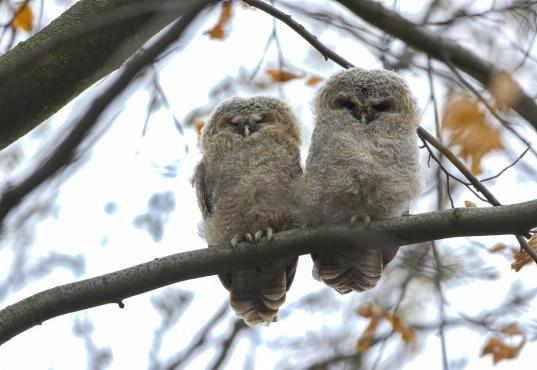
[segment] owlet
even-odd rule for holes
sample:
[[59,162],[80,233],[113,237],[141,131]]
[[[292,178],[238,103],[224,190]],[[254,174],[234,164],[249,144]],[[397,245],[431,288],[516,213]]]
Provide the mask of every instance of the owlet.
[[[224,102],[214,110],[201,132],[200,146],[203,156],[195,171],[193,182],[196,188],[199,205],[203,215],[202,232],[210,248],[231,245],[236,246],[238,242],[245,240],[253,244],[263,237],[272,238],[273,233],[291,228],[293,223],[290,210],[297,204],[296,197],[299,181],[302,174],[299,149],[300,141],[298,124],[290,108],[284,103],[276,98],[260,96],[252,98],[234,98]],[[278,309],[284,302],[286,294],[294,278],[298,258],[292,258],[268,263],[255,268],[220,274],[220,281],[230,293],[230,303],[236,314],[251,326],[261,323],[269,324],[276,319]]]
[[[404,215],[408,211],[410,201],[419,195],[421,186],[419,158],[415,132],[418,126],[418,117],[416,104],[407,86],[395,73],[384,70],[368,70],[353,68],[335,74],[324,83],[317,95],[314,109],[315,126],[307,159],[304,180],[304,195],[302,211],[303,224],[313,225],[364,222]],[[358,249],[353,252],[312,254],[314,263],[313,276],[343,294],[353,291],[361,291],[374,287],[380,278],[383,269],[395,256],[398,248],[389,247],[381,249]]]

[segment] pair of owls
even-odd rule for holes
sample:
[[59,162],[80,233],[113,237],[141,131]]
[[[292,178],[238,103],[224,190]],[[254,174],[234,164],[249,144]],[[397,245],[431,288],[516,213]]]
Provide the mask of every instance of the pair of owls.
[[[203,232],[209,247],[223,246],[230,243],[234,246],[241,241],[256,242],[263,237],[272,238],[273,233],[299,226],[364,222],[403,215],[408,209],[410,201],[418,195],[420,190],[419,159],[415,131],[418,125],[416,104],[406,84],[394,72],[353,68],[335,74],[324,83],[317,95],[315,106],[315,126],[304,173],[301,167],[299,127],[291,110],[285,103],[273,97],[234,98],[223,103],[215,109],[202,131],[200,141],[203,158],[197,167],[193,179],[203,217]],[[271,262],[254,268],[219,275],[221,282],[230,291],[230,303],[237,315],[250,325],[273,322],[295,275],[298,257]],[[374,287],[387,263],[395,256],[396,248],[358,249],[353,252],[313,254],[313,276],[342,294]]]

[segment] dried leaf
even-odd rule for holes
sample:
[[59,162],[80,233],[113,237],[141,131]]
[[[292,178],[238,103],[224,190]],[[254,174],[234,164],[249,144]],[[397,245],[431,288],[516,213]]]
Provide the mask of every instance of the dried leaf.
[[512,107],[517,104],[521,97],[521,91],[518,85],[511,77],[506,71],[501,71],[493,74],[489,82],[489,89],[491,93],[495,99],[497,106],[501,108],[507,108]]
[[[514,262],[512,262],[511,267],[513,269],[517,272],[524,266],[534,262],[532,258],[523,250],[513,250],[513,256]],[[530,248],[537,252],[537,234],[534,234],[528,242]]]
[[197,133],[198,137],[201,135],[201,132],[205,124],[204,122],[200,121],[196,121],[194,125],[195,131]]
[[381,318],[384,314],[384,309],[380,306],[369,303],[366,303],[362,305],[356,310],[357,314],[363,317],[368,318]]
[[500,331],[501,333],[506,334],[511,336],[518,335],[524,335],[524,333],[517,323],[513,323],[503,327]]
[[288,71],[277,69],[267,69],[266,71],[267,73],[270,77],[273,82],[277,82],[281,83],[289,81],[295,79],[304,77]]
[[32,30],[33,24],[33,12],[29,3],[25,3],[18,6],[15,10],[14,14],[15,16],[11,24],[14,29],[22,29],[28,32]]
[[465,207],[468,208],[477,208],[477,206],[474,202],[467,200],[465,200],[464,203]]
[[411,343],[416,341],[416,336],[412,329],[411,329],[397,316],[393,313],[387,313],[386,316],[387,321],[391,323],[395,332],[401,333],[403,341],[406,343]]
[[482,158],[491,151],[502,149],[503,145],[498,131],[490,125],[485,115],[480,109],[478,102],[467,97],[458,97],[448,99],[442,122],[442,128],[448,132],[450,139],[450,146],[459,148],[458,155],[465,160],[471,160],[471,171],[476,175],[482,173],[481,162]]
[[525,336],[522,340],[517,346],[511,346],[502,341],[503,340],[496,336],[491,336],[485,344],[481,352],[480,357],[482,357],[488,354],[491,354],[493,363],[495,365],[499,362],[506,359],[512,359],[517,358],[526,341]]
[[216,40],[223,40],[226,36],[224,28],[230,21],[233,13],[232,4],[232,0],[223,1],[220,15],[219,19],[217,23],[214,27],[209,30],[205,31],[204,34],[207,34],[211,39]]
[[371,340],[377,328],[379,323],[379,319],[377,318],[371,318],[369,324],[365,330],[359,338],[356,345],[356,350],[359,352],[364,352],[369,348]]
[[318,76],[310,76],[306,81],[306,85],[312,87],[313,87],[319,84],[323,79],[322,77]]
[[489,253],[497,253],[506,249],[508,247],[503,243],[498,243],[496,244],[490,248],[488,250]]

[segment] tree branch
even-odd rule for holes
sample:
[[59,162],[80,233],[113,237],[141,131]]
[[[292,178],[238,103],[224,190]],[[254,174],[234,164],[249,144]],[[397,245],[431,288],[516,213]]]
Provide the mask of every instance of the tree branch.
[[74,158],[76,149],[94,126],[103,112],[109,105],[130,83],[140,71],[150,64],[172,43],[177,40],[186,28],[201,10],[214,0],[204,0],[190,7],[173,26],[152,45],[132,58],[121,73],[107,89],[93,101],[89,108],[79,116],[71,126],[71,130],[68,134],[54,149],[52,153],[44,158],[34,170],[21,180],[13,184],[8,183],[0,195],[0,226],[2,226],[5,218],[10,211],[20,203],[22,199],[62,168],[70,163]]
[[[485,87],[488,87],[491,77],[499,71],[493,64],[480,58],[469,50],[446,38],[432,32],[406,19],[395,12],[388,9],[379,3],[369,0],[336,0],[340,3],[361,18],[374,26],[399,39],[416,49],[424,52],[431,57],[445,63],[447,58],[455,66],[474,78]],[[521,97],[513,109],[537,130],[537,105],[534,100],[523,91],[519,85]]]
[[105,275],[49,289],[18,302],[0,311],[0,345],[18,334],[53,317],[109,303],[122,304],[123,299],[181,281],[257,266],[272,260],[319,252],[332,253],[359,247],[374,248],[412,244],[427,241],[454,237],[509,234],[519,234],[537,225],[537,200],[514,205],[485,208],[460,208],[372,222],[368,227],[328,226],[312,229],[298,229],[277,233],[271,242],[263,240],[253,249],[249,243],[241,243],[236,250],[228,246],[197,250],[172,255]]
[[0,127],[0,150],[34,128],[98,80],[115,70],[150,38],[175,19],[185,13],[197,1],[182,1],[180,5],[174,0],[109,0],[103,1],[81,0],[39,32],[10,51],[0,57],[0,116],[2,120]]
[[[336,53],[331,51],[325,46],[313,35],[300,24],[292,19],[290,16],[259,0],[243,0],[248,4],[256,7],[279,19],[294,30],[306,40],[326,58],[329,58],[344,68],[348,68],[354,65],[342,58]],[[426,140],[446,156],[449,161],[471,182],[478,191],[482,192],[486,199],[492,204],[496,206],[500,205],[499,201],[493,195],[464,165],[448,148],[444,146],[424,129],[421,127],[416,131],[422,140]],[[520,245],[532,258],[537,264],[537,253],[531,249],[525,239],[519,235],[515,235]],[[385,12],[390,12],[401,21],[412,23],[405,20],[395,13],[387,10]],[[446,56],[446,51],[442,49],[443,56]],[[447,176],[452,176],[449,172],[445,171]],[[522,235],[529,235],[526,230]],[[448,183],[447,190],[449,195],[449,181]],[[453,61],[446,61],[447,64]],[[370,0],[363,0],[366,2]]]

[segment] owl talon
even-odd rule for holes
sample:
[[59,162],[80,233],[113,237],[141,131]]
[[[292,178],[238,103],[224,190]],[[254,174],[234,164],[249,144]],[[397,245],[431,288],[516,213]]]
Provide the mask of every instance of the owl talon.
[[233,238],[232,238],[230,242],[233,248],[236,250],[238,249],[238,244],[240,240],[240,238],[238,234],[235,234]]
[[271,241],[273,238],[274,232],[273,228],[269,226],[263,230],[258,230],[255,234],[255,241],[258,242],[264,237],[262,236],[266,236],[267,240]]
[[238,248],[238,244],[243,241],[247,241],[251,244],[254,240],[254,238],[251,233],[247,233],[241,234],[238,233],[234,235],[230,242],[233,248],[237,250]]
[[353,226],[360,222],[363,223],[364,226],[368,226],[370,224],[371,220],[370,216],[364,213],[360,214],[354,214],[351,218],[350,222]]
[[256,242],[259,242],[263,236],[263,232],[262,230],[258,230],[255,234],[254,237]]
[[270,226],[266,228],[266,236],[269,241],[273,239],[274,231]]

